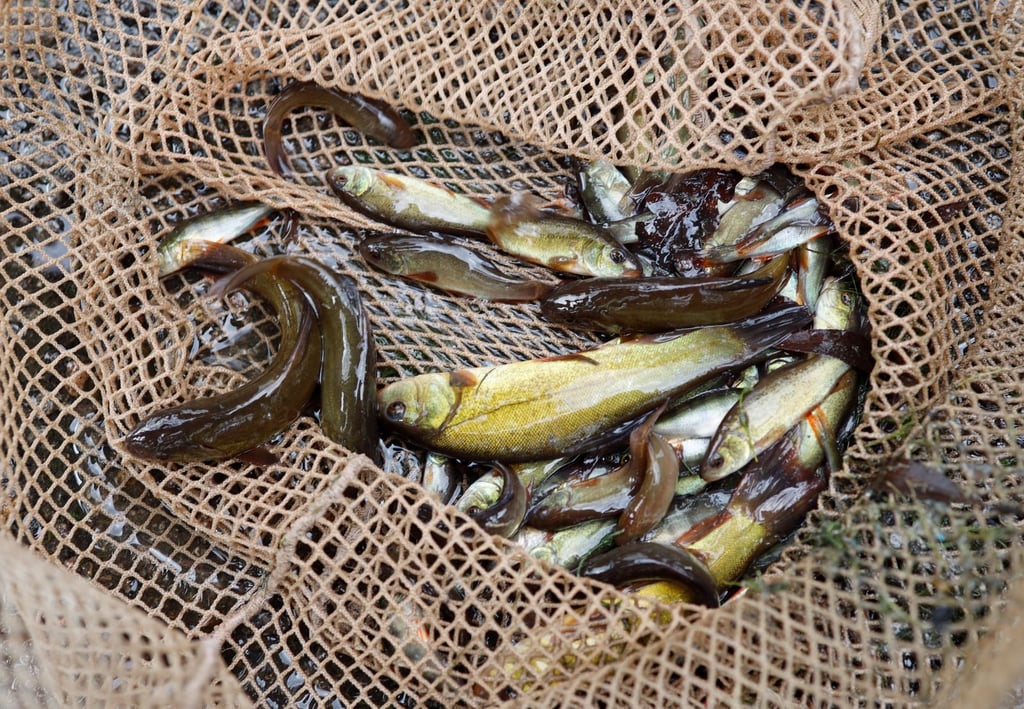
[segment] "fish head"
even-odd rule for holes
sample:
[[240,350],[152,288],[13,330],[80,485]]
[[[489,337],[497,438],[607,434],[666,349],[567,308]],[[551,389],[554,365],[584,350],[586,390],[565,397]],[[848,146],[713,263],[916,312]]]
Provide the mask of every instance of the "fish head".
[[380,415],[389,425],[420,439],[429,439],[433,435],[439,433],[452,414],[458,403],[457,391],[450,383],[449,374],[441,373],[432,373],[412,377],[398,381],[386,386],[378,392],[377,398]]
[[853,315],[857,301],[857,295],[837,278],[827,278],[823,284],[815,308],[815,318],[813,328],[819,329],[847,330],[853,325]]
[[187,262],[186,249],[189,243],[183,239],[166,240],[160,244],[158,250],[158,277],[162,278],[176,272],[184,267]]
[[133,458],[153,462],[184,462],[201,461],[224,456],[197,441],[195,428],[190,425],[192,420],[187,411],[173,408],[152,415],[140,422],[120,443]]
[[610,238],[607,242],[599,241],[581,253],[581,258],[585,273],[597,277],[638,277],[642,275],[642,268],[640,263],[634,255],[627,249]]
[[375,178],[373,171],[366,167],[354,166],[341,166],[328,171],[327,180],[332,189],[337,193],[341,193],[359,197],[371,189]]
[[401,275],[409,272],[409,267],[406,259],[402,251],[387,244],[385,240],[369,239],[362,242],[358,248],[360,255],[366,262],[379,269],[388,273]]
[[700,468],[700,473],[703,479],[708,482],[713,482],[723,478],[742,467],[742,461],[749,459],[752,448],[752,443],[747,436],[731,434],[718,441],[713,441],[713,445],[708,449]]

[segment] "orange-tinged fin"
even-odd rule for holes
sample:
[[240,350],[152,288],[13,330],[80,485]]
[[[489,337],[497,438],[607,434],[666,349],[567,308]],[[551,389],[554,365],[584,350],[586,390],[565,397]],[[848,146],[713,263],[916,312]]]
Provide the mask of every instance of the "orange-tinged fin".
[[530,193],[515,193],[510,195],[503,196],[496,199],[491,206],[491,224],[489,228],[500,228],[512,226],[522,221],[538,218],[542,215],[538,203],[539,199]]
[[384,184],[392,189],[401,190],[405,190],[406,186],[399,176],[391,173],[379,172],[376,177]]
[[477,196],[471,195],[460,195],[485,208],[490,209],[492,208],[492,203],[485,198]]
[[556,270],[567,270],[567,267],[573,267],[577,265],[579,261],[577,257],[562,255],[557,255],[547,260],[546,264],[547,266]]
[[406,274],[406,277],[424,282],[435,283],[439,280],[437,273],[433,271],[423,271]]
[[473,373],[468,370],[458,370],[449,374],[449,382],[452,387],[469,387],[476,386],[479,382],[478,378]]
[[541,205],[542,210],[548,212],[552,212],[559,216],[576,217],[579,212],[574,202],[565,195],[560,197],[552,198],[548,200]]
[[841,457],[838,450],[835,438],[829,430],[828,421],[822,407],[818,406],[811,410],[805,417],[807,422],[823,449],[830,474],[837,472],[841,467]]

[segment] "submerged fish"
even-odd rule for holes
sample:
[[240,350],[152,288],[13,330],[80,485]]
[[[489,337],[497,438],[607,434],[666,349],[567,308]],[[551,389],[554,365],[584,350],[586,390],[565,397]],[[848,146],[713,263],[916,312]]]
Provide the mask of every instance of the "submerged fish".
[[786,307],[743,323],[665,335],[615,340],[597,348],[571,355],[442,373],[424,374],[395,382],[378,391],[378,410],[386,423],[427,448],[466,459],[520,461],[553,458],[578,452],[588,447],[609,430],[653,409],[665,400],[724,371],[750,363],[795,330],[806,325],[810,317],[802,307]]
[[385,234],[366,238],[358,246],[361,257],[374,267],[391,274],[398,275],[421,282],[446,292],[471,296],[487,300],[511,302],[536,300],[549,291],[551,286],[542,282],[509,276],[493,262],[452,239],[438,235],[430,236],[414,236],[398,234]]

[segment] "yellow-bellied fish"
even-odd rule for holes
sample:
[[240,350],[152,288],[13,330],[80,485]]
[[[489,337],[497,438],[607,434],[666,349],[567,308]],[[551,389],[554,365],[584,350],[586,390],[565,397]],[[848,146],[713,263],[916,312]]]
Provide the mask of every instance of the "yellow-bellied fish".
[[[753,561],[791,532],[815,504],[820,493],[827,486],[827,475],[821,467],[827,456],[826,449],[835,445],[835,438],[856,396],[857,378],[855,371],[846,371],[827,398],[774,446],[746,469],[725,509],[700,521],[676,539],[675,544],[686,549],[705,563],[719,590],[723,591],[740,578]],[[659,581],[636,589],[637,595],[667,602],[699,602],[691,587],[671,581]]]
[[534,207],[529,200],[521,196],[501,198],[495,202],[487,229],[487,236],[504,251],[528,262],[543,265],[558,271],[580,275],[606,277],[636,277],[642,274],[641,265],[634,255],[619,243],[603,228],[578,219],[546,214]]
[[519,461],[553,458],[583,450],[611,429],[657,407],[663,401],[726,370],[756,361],[765,351],[808,322],[809,316],[803,307],[785,307],[738,324],[670,334],[614,340],[598,348],[570,355],[441,373],[424,374],[395,382],[378,391],[378,410],[386,423],[427,448],[469,459]]
[[[725,417],[710,443],[701,471],[704,480],[713,481],[737,471],[778,440],[830,394],[839,379],[851,367],[843,360],[823,355],[813,355],[807,359],[775,370],[763,377],[751,391],[739,400]],[[835,279],[826,282],[818,299],[815,324],[821,329],[844,330],[856,324],[855,294],[844,289]]]
[[490,208],[474,199],[454,192],[446,188],[418,178],[375,170],[360,166],[341,166],[328,171],[327,180],[336,195],[352,208],[382,222],[400,228],[418,232],[438,232],[476,237],[484,236],[491,219]]

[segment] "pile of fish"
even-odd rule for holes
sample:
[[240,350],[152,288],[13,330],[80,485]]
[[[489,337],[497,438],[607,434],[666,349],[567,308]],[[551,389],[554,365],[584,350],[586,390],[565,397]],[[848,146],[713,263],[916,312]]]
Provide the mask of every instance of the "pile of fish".
[[[280,346],[265,370],[237,390],[151,413],[123,440],[126,451],[141,459],[164,462],[269,459],[263,444],[293,423],[319,390],[320,423],[326,435],[351,450],[377,457],[381,450],[377,424],[427,453],[421,483],[493,533],[513,538],[535,557],[652,598],[717,606],[752,564],[794,530],[840,463],[840,446],[853,427],[859,392],[871,363],[858,287],[837,253],[831,223],[812,194],[783,168],[748,177],[714,169],[682,175],[639,171],[599,161],[578,164],[578,187],[565,203],[547,204],[531,194],[514,194],[486,203],[420,179],[360,166],[338,166],[326,175],[332,191],[352,208],[403,232],[370,235],[357,246],[361,257],[374,268],[455,294],[506,302],[526,302],[551,321],[611,337],[592,349],[561,356],[408,377],[377,389],[373,337],[354,282],[310,258],[288,255],[259,260],[228,244],[274,212],[258,203],[233,206],[183,223],[159,244],[160,276],[188,267],[224,275],[211,291],[217,296],[242,286],[268,302],[280,323]],[[269,166],[282,175],[289,170],[281,138],[284,116],[298,106],[326,107],[374,138],[403,149],[415,144],[415,133],[394,110],[373,101],[309,84],[296,84],[280,93],[269,107],[263,133]],[[562,274],[559,284],[508,274],[480,252],[484,243]]]

